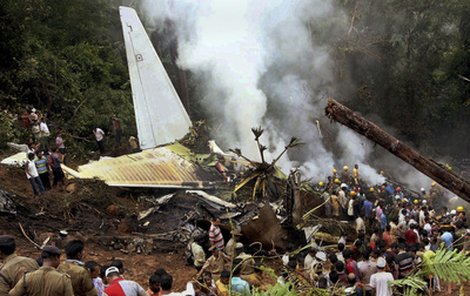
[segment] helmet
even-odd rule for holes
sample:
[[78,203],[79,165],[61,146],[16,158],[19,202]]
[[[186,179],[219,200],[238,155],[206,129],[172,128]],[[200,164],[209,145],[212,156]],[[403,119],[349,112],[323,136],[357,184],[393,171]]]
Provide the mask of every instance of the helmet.
[[427,204],[427,200],[425,199],[423,200],[422,201],[423,204]]
[[431,184],[432,187],[436,186],[436,182],[434,180]]
[[355,192],[354,190],[350,192],[350,195],[354,197],[355,196],[357,195],[356,190]]
[[348,171],[349,167],[348,169],[348,166],[345,165],[343,168],[344,171]]
[[342,183],[340,186],[340,188],[348,188],[348,185],[346,183]]
[[401,190],[401,187],[397,187],[396,190],[398,192],[402,191]]
[[322,262],[323,262],[327,261],[327,257],[325,252],[321,251],[320,251],[316,253],[315,257]]
[[415,204],[419,204],[419,200],[418,199],[414,199],[413,202]]
[[325,186],[324,185],[324,182],[322,181],[321,181],[317,184],[321,187]]
[[374,192],[376,190],[372,187],[370,187],[369,191],[372,192]]
[[425,188],[422,187],[420,190],[421,192],[425,192]]
[[333,174],[336,174],[337,172],[337,171],[334,167],[332,170]]
[[456,209],[457,212],[464,212],[464,207],[462,206],[458,206]]
[[337,178],[334,180],[334,183],[339,184],[342,182]]
[[454,209],[455,210],[451,210],[450,214],[452,215],[456,215],[457,211]]

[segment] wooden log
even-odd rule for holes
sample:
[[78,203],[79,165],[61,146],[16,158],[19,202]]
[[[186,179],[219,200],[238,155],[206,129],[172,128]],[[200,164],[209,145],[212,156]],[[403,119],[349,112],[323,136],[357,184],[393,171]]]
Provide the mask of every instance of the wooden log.
[[333,99],[329,99],[327,107],[325,109],[326,115],[331,119],[348,127],[383,147],[415,168],[455,194],[470,203],[470,182],[457,175],[432,159],[424,156],[408,145],[402,142],[383,130],[375,124],[367,120],[340,103]]

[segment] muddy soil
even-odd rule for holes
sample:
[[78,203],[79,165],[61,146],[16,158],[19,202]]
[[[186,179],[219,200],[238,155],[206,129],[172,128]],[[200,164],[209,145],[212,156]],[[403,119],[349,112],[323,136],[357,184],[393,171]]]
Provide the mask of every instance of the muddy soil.
[[70,193],[63,189],[55,188],[38,197],[34,196],[30,185],[22,169],[0,165],[0,187],[17,195],[15,201],[18,206],[18,215],[14,216],[6,214],[0,215],[0,233],[13,235],[17,238],[18,248],[18,253],[36,258],[39,254],[39,250],[25,238],[20,230],[19,223],[23,226],[27,235],[40,244],[51,234],[57,236],[59,230],[65,229],[72,235],[81,234],[88,242],[84,260],[94,260],[103,265],[107,264],[117,258],[123,260],[125,268],[125,277],[139,282],[146,289],[148,278],[154,270],[161,267],[166,269],[174,277],[176,289],[183,289],[186,283],[196,275],[196,271],[193,267],[185,265],[184,250],[162,253],[154,252],[150,255],[139,254],[132,252],[126,254],[118,250],[111,250],[101,245],[96,236],[103,235],[128,235],[134,228],[128,222],[131,216],[148,206],[145,201],[140,201],[129,192],[109,187],[97,181],[84,184],[80,182],[68,182],[69,186],[73,186],[74,191]]

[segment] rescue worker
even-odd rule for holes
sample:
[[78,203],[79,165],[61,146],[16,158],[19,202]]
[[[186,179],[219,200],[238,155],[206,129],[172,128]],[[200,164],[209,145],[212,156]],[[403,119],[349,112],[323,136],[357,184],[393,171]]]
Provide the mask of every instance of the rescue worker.
[[350,179],[349,168],[346,164],[343,168],[343,172],[341,174],[341,180],[344,182],[346,182],[350,184]]
[[206,271],[210,272],[215,280],[219,280],[221,272],[228,267],[231,260],[231,258],[226,255],[221,251],[217,248],[211,246],[210,251],[212,252],[212,256],[209,257],[206,261],[202,268],[198,273],[196,277],[197,278],[198,278]]
[[339,218],[340,214],[340,205],[338,197],[336,194],[332,194],[330,197],[330,202],[331,210],[333,218]]
[[441,187],[437,185],[437,184],[434,180],[431,185],[431,187],[429,191],[429,195],[427,201],[428,199],[428,203],[431,207],[434,206],[435,206],[435,202],[440,201],[443,196],[443,191]]
[[359,169],[358,164],[355,164],[353,170],[353,175],[354,183],[357,185],[359,185]]
[[225,246],[225,253],[232,258],[236,257],[235,256],[236,243],[240,238],[242,235],[240,230],[238,229],[233,229],[231,232],[232,236]]
[[42,267],[35,271],[30,272],[24,275],[16,285],[9,293],[10,296],[70,296],[74,296],[71,280],[69,275],[57,271],[56,269],[60,263],[60,256],[61,252],[56,246],[45,246],[42,251],[41,256],[43,263]]
[[9,235],[0,235],[0,258],[4,264],[0,269],[0,295],[8,295],[8,293],[17,283],[25,273],[36,270],[40,267],[35,260],[30,258],[16,255],[16,243],[14,237]]
[[91,278],[89,273],[84,266],[84,263],[81,261],[83,256],[84,244],[82,240],[77,239],[69,241],[65,247],[65,251],[67,258],[58,268],[58,270],[69,275],[71,279],[72,284],[74,293],[75,296],[97,296],[97,292],[94,286]]

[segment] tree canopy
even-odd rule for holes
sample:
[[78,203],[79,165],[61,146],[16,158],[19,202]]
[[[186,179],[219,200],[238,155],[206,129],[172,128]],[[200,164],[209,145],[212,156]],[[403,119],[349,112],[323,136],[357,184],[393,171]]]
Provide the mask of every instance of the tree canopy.
[[[350,22],[339,33],[329,37],[327,27],[338,24],[329,24],[312,31],[314,40],[328,47],[335,60],[335,97],[348,100],[348,106],[368,116],[378,116],[386,127],[398,132],[398,136],[429,153],[440,156],[451,155],[456,158],[464,158],[469,150],[470,110],[470,6],[467,1],[355,0],[334,0],[335,5]],[[34,106],[42,111],[53,125],[64,127],[72,136],[89,137],[94,126],[109,130],[111,114],[116,113],[122,119],[125,135],[135,134],[135,127],[130,86],[118,10],[119,1],[91,0],[60,1],[56,0],[3,0],[0,9],[0,91],[1,108],[9,114],[1,119],[3,130],[0,135],[2,141],[15,140],[15,132],[8,130],[13,121],[12,116],[22,108]],[[197,80],[177,67],[175,37],[162,31],[152,36],[166,68],[191,116],[198,119],[205,117],[199,104],[200,92],[197,87]]]

